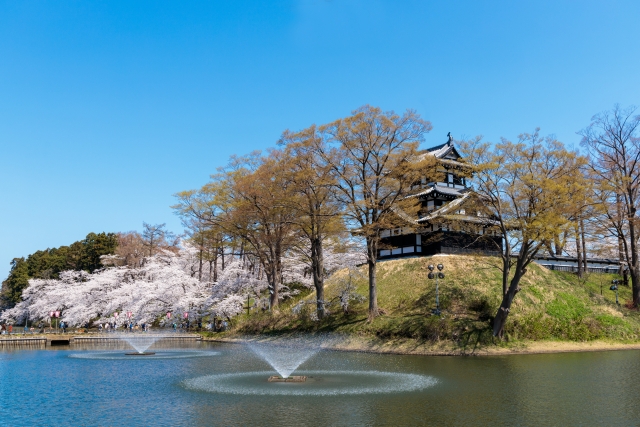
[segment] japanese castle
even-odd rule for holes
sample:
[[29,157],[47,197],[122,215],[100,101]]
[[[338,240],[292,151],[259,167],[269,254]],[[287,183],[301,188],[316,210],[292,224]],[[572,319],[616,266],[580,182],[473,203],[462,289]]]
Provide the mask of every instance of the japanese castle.
[[499,253],[502,243],[502,237],[492,229],[493,221],[476,194],[467,186],[467,179],[471,174],[471,169],[454,146],[450,133],[448,142],[419,152],[422,160],[426,156],[432,156],[436,158],[438,170],[443,178],[443,182],[428,182],[425,178],[411,187],[412,193],[409,197],[419,198],[420,208],[417,218],[406,218],[409,222],[405,227],[382,231],[379,259],[386,259],[407,256],[424,256],[442,253],[457,254],[469,254],[476,253],[495,255]]

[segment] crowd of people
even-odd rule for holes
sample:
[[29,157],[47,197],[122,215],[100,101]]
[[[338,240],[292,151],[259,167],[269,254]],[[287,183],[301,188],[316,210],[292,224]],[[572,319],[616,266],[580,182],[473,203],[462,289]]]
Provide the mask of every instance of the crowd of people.
[[104,332],[108,333],[113,332],[118,332],[118,328],[126,332],[148,332],[150,326],[146,323],[142,323],[140,324],[130,321],[121,324],[121,325],[116,324],[116,322],[107,322],[98,324],[97,328],[100,333]]
[[[47,332],[44,322],[39,322],[37,326],[33,325],[29,326],[26,322],[21,328],[23,334],[31,333],[29,334],[50,332],[53,329],[59,329],[63,333],[67,332],[68,325],[64,321],[60,321],[58,325],[54,326],[50,325]],[[14,333],[14,325],[9,323],[0,323],[0,335],[20,334],[20,328],[16,328]]]
[[[98,333],[111,333],[124,332],[128,333],[141,332],[148,332],[151,326],[147,323],[140,323],[130,321],[118,324],[115,321],[111,322],[98,323],[97,325],[84,324],[80,331],[85,332],[95,328]],[[181,322],[174,321],[170,324],[164,324],[169,327],[175,332],[179,332],[200,331],[204,330],[218,332],[228,330],[229,324],[227,320],[215,319],[203,325],[202,321],[192,322],[188,320]],[[24,334],[31,333],[41,333],[52,332],[57,330],[64,334],[68,332],[68,324],[63,319],[56,326],[51,325],[47,328],[44,323],[40,322],[37,327],[33,326],[24,325]],[[0,326],[0,335],[20,333],[19,329],[14,333],[14,325],[7,323],[2,323]]]

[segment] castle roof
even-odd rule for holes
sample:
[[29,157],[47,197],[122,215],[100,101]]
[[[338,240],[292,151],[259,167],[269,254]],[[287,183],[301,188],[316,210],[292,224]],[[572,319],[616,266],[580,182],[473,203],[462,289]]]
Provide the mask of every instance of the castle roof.
[[420,197],[428,195],[438,195],[448,197],[454,197],[456,198],[461,196],[468,191],[467,189],[453,188],[435,184],[431,184],[428,188],[414,194],[410,195],[406,197]]
[[454,146],[453,140],[449,135],[449,140],[445,143],[423,150],[419,151],[419,157],[423,158],[427,155],[436,157],[438,159],[443,163],[448,164],[454,166],[464,166],[464,163],[459,160],[463,157],[459,153]]
[[455,148],[453,144],[453,141],[449,141],[449,142],[435,146],[435,147],[428,148],[424,151],[440,159],[447,158],[452,160],[456,160],[462,157]]
[[445,205],[440,208],[430,212],[426,215],[417,219],[415,223],[420,224],[424,224],[439,218],[447,220],[453,220],[471,223],[475,223],[487,225],[494,225],[498,223],[491,218],[480,216],[474,216],[463,213],[461,213],[460,209],[465,202],[475,193],[467,191],[458,198]]

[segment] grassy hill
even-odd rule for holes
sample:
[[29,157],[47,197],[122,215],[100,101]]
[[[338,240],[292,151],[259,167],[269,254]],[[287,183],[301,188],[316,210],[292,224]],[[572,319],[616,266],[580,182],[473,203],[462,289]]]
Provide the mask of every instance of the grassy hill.
[[[619,277],[609,274],[590,274],[579,280],[575,274],[554,272],[534,264],[530,266],[520,285],[521,290],[516,297],[506,327],[506,343],[498,343],[491,337],[491,321],[500,303],[501,276],[498,259],[486,257],[439,255],[440,256],[385,261],[378,264],[378,301],[383,315],[371,322],[367,322],[367,301],[352,301],[346,313],[340,305],[338,296],[345,288],[350,276],[355,292],[363,296],[368,296],[366,267],[362,267],[357,275],[344,270],[337,272],[326,283],[326,299],[332,302],[328,318],[318,321],[313,319],[313,293],[304,294],[283,304],[278,313],[254,313],[238,317],[231,334],[274,334],[294,332],[314,332],[329,331],[381,342],[410,342],[416,345],[443,345],[449,348],[467,349],[496,344],[505,345],[528,341],[578,341],[608,340],[627,343],[640,341],[640,313],[625,307],[625,303],[631,299],[630,287],[619,286],[621,306],[615,305],[615,293],[609,290],[611,280]],[[440,281],[440,304],[443,316],[433,316],[430,311],[435,307],[435,281],[427,278],[427,265],[444,263],[445,279]]]

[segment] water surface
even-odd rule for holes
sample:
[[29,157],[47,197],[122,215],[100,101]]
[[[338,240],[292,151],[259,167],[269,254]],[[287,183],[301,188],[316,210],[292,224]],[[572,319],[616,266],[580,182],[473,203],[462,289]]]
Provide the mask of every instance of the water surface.
[[[43,425],[72,426],[83,425],[232,426],[383,426],[419,425],[438,426],[470,425],[479,426],[640,426],[640,350],[625,351],[486,357],[438,357],[383,355],[322,351],[303,363],[294,374],[308,374],[315,379],[307,384],[266,383],[266,375],[276,374],[266,362],[242,345],[200,343],[173,350],[152,348],[157,354],[175,352],[207,352],[199,357],[158,358],[154,359],[121,357],[119,349],[98,347],[10,350],[0,350],[0,425],[20,426]],[[413,378],[413,387],[401,387],[406,378]],[[339,391],[358,388],[370,391],[353,393]],[[271,385],[277,394],[265,394]],[[313,386],[326,392],[315,393]],[[99,354],[115,357],[93,357]]]

